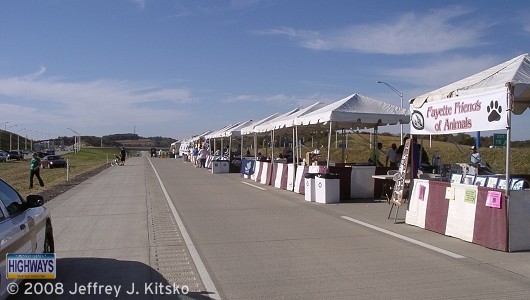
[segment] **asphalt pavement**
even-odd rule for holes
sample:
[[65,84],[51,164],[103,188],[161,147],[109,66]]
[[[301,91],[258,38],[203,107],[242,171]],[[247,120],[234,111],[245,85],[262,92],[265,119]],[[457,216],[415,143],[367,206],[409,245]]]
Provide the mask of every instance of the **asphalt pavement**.
[[[390,207],[386,202],[373,199],[344,201],[338,204],[317,204],[304,201],[304,196],[241,178],[239,174],[211,174],[208,169],[199,169],[178,159],[149,158],[145,156],[127,159],[125,166],[112,167],[64,193],[46,204],[52,215],[58,264],[56,281],[64,288],[64,293],[47,296],[56,299],[79,298],[79,286],[94,292],[86,297],[93,299],[133,298],[234,299],[527,299],[530,292],[530,252],[506,253],[493,250],[387,219]],[[401,208],[397,221],[403,221],[405,209]],[[92,289],[95,283],[104,289]],[[176,291],[168,291],[168,287],[178,287]]]

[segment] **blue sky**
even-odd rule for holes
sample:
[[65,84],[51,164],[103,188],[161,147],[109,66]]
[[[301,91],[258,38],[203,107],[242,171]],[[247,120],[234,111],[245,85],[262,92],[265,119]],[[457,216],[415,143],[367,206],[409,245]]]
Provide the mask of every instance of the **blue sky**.
[[[82,135],[103,135],[135,132],[142,136],[162,136],[180,139],[248,119],[258,120],[276,112],[281,113],[319,101],[329,103],[356,92],[399,106],[399,96],[377,80],[386,82],[404,93],[404,101],[530,51],[530,7],[526,1],[356,1],[340,0],[318,1],[294,0],[204,0],[200,1],[156,0],[34,0],[0,1],[0,127],[37,139],[71,135],[70,127]],[[513,117],[513,140],[530,139],[528,110],[525,115]],[[387,126],[379,131],[399,132],[398,126]]]

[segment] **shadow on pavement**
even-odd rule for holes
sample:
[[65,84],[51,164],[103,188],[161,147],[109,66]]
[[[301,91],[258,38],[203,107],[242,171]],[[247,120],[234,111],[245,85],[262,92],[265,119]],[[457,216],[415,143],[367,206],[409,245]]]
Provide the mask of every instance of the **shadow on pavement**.
[[104,258],[64,258],[57,259],[56,280],[27,280],[19,284],[19,291],[17,295],[13,295],[9,299],[117,299],[210,299],[207,292],[194,292],[188,291],[186,286],[169,283],[159,272],[147,265],[139,262]]

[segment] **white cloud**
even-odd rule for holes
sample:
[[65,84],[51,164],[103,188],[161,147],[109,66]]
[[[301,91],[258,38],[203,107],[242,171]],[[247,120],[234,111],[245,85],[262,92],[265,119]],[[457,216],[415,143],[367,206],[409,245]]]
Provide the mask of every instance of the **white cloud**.
[[146,0],[131,0],[139,9],[139,10],[143,11],[145,7],[146,3],[145,4]]
[[428,87],[441,87],[453,82],[489,68],[501,62],[496,56],[485,56],[467,57],[461,56],[445,57],[434,60],[423,61],[414,66],[403,68],[394,68],[383,70],[379,73],[386,77],[391,77],[414,85]]
[[318,101],[321,102],[330,103],[341,98],[337,95],[328,95],[324,96],[320,94],[316,94],[304,96],[291,96],[283,94],[267,95],[250,95],[246,94],[244,95],[235,95],[229,96],[225,98],[224,102],[230,103],[239,102],[257,102],[261,103],[265,105],[273,105],[277,106],[279,111],[284,111],[289,108],[304,107],[312,104]]
[[469,17],[471,11],[463,7],[453,6],[442,10],[427,12],[422,15],[411,13],[402,14],[393,21],[354,25],[329,31],[310,31],[284,27],[256,32],[260,34],[281,35],[295,39],[303,47],[318,50],[356,51],[360,52],[390,54],[436,53],[455,49],[472,47],[486,43],[481,39],[488,25],[471,19],[459,23],[459,17]]
[[41,67],[39,72],[22,77],[0,78],[0,109],[2,113],[2,118],[16,124],[30,128],[51,127],[64,128],[68,127],[85,128],[86,134],[90,130],[99,128],[107,130],[99,134],[109,134],[108,129],[125,124],[140,122],[144,124],[154,124],[172,120],[185,114],[186,107],[181,105],[195,102],[189,89],[163,88],[144,82],[138,82],[107,80],[99,80],[87,82],[71,82],[55,79],[35,79],[44,72],[45,68]]
[[241,9],[249,7],[253,7],[259,4],[263,0],[231,0],[230,2],[230,6],[235,9]]

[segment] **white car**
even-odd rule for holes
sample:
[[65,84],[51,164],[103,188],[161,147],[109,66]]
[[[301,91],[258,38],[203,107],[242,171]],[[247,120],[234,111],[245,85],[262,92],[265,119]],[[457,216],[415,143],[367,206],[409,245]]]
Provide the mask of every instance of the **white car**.
[[6,279],[6,272],[7,254],[29,254],[54,253],[54,245],[53,230],[49,211],[43,206],[44,198],[39,195],[30,195],[25,199],[13,188],[0,178],[0,300],[9,296],[7,289],[8,284],[19,279]]

